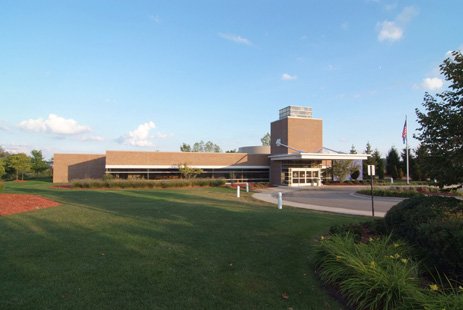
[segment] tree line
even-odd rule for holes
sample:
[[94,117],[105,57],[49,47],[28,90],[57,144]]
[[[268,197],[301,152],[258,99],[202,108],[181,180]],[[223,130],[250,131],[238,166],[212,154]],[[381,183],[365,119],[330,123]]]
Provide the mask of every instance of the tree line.
[[37,176],[41,175],[45,172],[50,170],[51,163],[46,161],[44,158],[41,150],[32,150],[30,156],[24,153],[13,154],[6,151],[0,146],[0,178],[13,179],[19,180],[20,178],[23,180],[25,175],[32,172]]
[[[363,173],[363,179],[369,179],[367,165],[374,165],[377,178],[382,180],[386,177],[391,177],[394,179],[402,179],[406,174],[406,149],[401,150],[400,154],[396,147],[391,147],[384,158],[377,148],[373,151],[371,144],[368,142],[363,153],[370,155],[367,160],[364,160],[362,169]],[[423,147],[419,147],[415,149],[409,149],[409,171],[411,180],[420,181],[428,180],[430,177],[425,167],[424,162],[426,155],[423,151]],[[354,145],[353,145],[350,151],[351,154],[357,154],[357,151]],[[356,169],[351,168],[351,172],[355,174]],[[356,177],[351,176],[352,179],[356,179]]]

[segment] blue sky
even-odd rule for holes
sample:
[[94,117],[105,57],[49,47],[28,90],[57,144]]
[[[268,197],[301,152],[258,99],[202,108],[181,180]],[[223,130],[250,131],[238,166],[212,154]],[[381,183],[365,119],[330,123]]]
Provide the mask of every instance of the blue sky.
[[[177,151],[182,143],[211,140],[227,150],[247,145],[260,145],[260,139],[270,128],[270,122],[278,119],[278,110],[289,105],[312,106],[314,117],[324,120],[324,146],[348,152],[352,144],[361,152],[368,141],[384,155],[391,146],[403,147],[401,136],[405,115],[408,115],[410,134],[417,128],[415,108],[420,108],[425,91],[436,93],[446,88],[438,67],[449,51],[463,48],[463,1],[248,1],[18,1],[3,1],[0,6],[0,146],[11,151],[42,149],[48,158],[55,152],[102,153],[106,150],[142,150]],[[418,142],[410,137],[410,146],[415,147]]]

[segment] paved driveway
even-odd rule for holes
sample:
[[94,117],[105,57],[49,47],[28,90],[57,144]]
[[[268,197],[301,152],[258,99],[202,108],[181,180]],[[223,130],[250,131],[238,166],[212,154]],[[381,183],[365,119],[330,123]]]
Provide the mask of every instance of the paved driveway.
[[[371,215],[371,196],[358,195],[355,192],[360,189],[369,187],[347,186],[324,186],[319,188],[314,187],[308,188],[294,188],[284,187],[270,188],[261,193],[253,195],[255,198],[267,201],[273,203],[277,203],[277,192],[283,192],[283,205],[337,213],[364,215]],[[402,198],[374,197],[375,215],[381,217],[393,206],[403,200]]]
[[[318,189],[313,188],[293,191],[284,193],[283,195],[284,199],[290,201],[317,205],[330,207],[334,207],[367,211],[371,211],[371,196],[361,195],[354,193],[361,188],[333,186],[332,187],[316,188]],[[378,197],[374,197],[374,203],[375,211],[382,212],[386,212],[394,205],[403,200],[402,198]]]

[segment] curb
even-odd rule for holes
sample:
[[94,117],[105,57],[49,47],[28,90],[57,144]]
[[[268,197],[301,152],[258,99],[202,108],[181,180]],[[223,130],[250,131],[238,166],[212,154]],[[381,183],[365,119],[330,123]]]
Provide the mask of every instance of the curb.
[[[283,206],[288,206],[298,208],[313,210],[317,211],[333,213],[342,214],[363,216],[367,216],[371,217],[371,211],[356,210],[348,209],[333,207],[329,207],[317,205],[307,204],[295,202],[287,201],[283,200]],[[261,192],[259,193],[255,193],[251,196],[254,198],[266,202],[277,205],[279,199],[272,197],[272,193],[265,193]],[[375,212],[375,217],[385,217],[385,212]]]

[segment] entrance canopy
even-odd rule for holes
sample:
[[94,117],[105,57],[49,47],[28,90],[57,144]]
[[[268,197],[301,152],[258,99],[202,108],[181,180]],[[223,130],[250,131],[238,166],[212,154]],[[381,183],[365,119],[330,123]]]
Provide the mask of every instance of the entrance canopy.
[[326,148],[322,148],[321,152],[313,153],[295,152],[297,153],[283,154],[273,155],[268,157],[273,161],[296,160],[367,160],[370,155],[368,154],[350,154],[342,153],[330,150]]
[[361,175],[362,161],[368,159],[369,154],[349,154],[337,152],[327,148],[323,148],[318,152],[313,153],[299,152],[284,154],[270,155],[271,167],[271,178],[272,184],[278,185],[299,186],[320,186],[323,179],[328,179],[330,176],[326,174],[326,169],[332,166],[333,161],[352,161],[360,170]]

